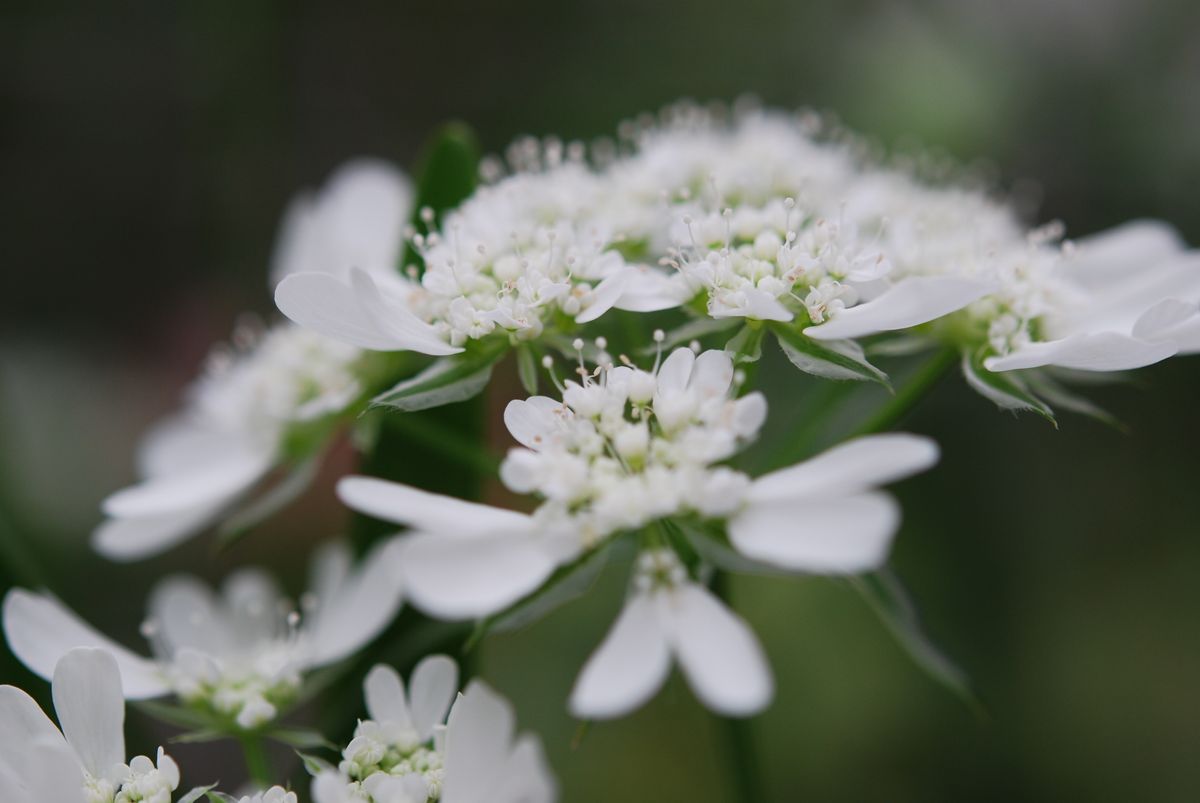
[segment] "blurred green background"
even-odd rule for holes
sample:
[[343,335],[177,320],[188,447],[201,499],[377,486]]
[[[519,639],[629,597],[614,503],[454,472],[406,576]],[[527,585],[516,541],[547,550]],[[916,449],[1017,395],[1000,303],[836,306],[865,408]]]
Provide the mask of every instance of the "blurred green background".
[[[105,494],[129,482],[138,433],[173,405],[211,343],[226,336],[240,310],[272,314],[265,276],[278,216],[292,191],[317,184],[344,158],[370,153],[410,165],[429,130],[448,117],[468,121],[493,152],[522,132],[588,137],[610,132],[619,119],[682,97],[728,99],[749,91],[774,105],[823,108],[886,145],[924,144],[990,170],[1041,219],[1062,218],[1077,236],[1135,217],[1164,217],[1200,244],[1200,6],[1191,0],[955,2],[528,2],[469,4],[455,0],[424,4],[134,3],[114,7],[8,2],[0,13],[0,203],[5,259],[0,284],[0,584],[45,583],[111,633],[135,645],[145,590],[162,573],[194,569],[214,578],[249,560],[277,566],[297,592],[310,545],[345,528],[330,482],[353,466],[344,450],[301,504],[216,561],[203,539],[143,565],[113,566],[89,555],[85,543]],[[830,580],[739,579],[732,593],[763,641],[777,673],[777,702],[753,723],[771,801],[1192,801],[1200,799],[1200,546],[1196,405],[1200,362],[1192,357],[1140,371],[1137,384],[1096,388],[1091,395],[1129,425],[1128,435],[1070,416],[1057,432],[1036,418],[1013,419],[949,379],[905,423],[944,444],[939,469],[897,487],[906,515],[892,563],[919,602],[931,634],[970,671],[991,714],[985,722],[917,671],[853,592]],[[540,732],[569,802],[735,800],[720,726],[678,681],[636,716],[591,728],[578,746],[563,704],[576,671],[615,615],[622,588],[614,572],[591,596],[522,631],[487,641],[478,670],[517,704],[522,725]],[[175,745],[188,784],[241,777],[235,750]],[[774,361],[763,368],[775,387],[775,417],[801,415],[809,384]],[[0,679],[48,698],[47,689],[0,650]],[[131,747],[144,750],[163,734],[131,714]]]

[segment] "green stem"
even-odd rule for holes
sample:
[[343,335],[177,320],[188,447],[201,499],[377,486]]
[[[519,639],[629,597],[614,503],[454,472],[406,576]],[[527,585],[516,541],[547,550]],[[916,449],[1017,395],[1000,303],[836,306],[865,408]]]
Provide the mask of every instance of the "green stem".
[[959,359],[957,349],[946,347],[941,350],[917,370],[904,386],[902,386],[892,399],[852,433],[851,437],[888,431],[903,419]]
[[256,733],[242,733],[239,738],[248,772],[252,781],[262,790],[269,788],[273,782],[272,772],[262,737]]
[[[743,718],[719,717],[730,766],[735,800],[753,802],[769,800],[764,783],[751,720]],[[731,602],[730,575],[724,572],[715,571],[712,580],[712,590],[728,606]]]

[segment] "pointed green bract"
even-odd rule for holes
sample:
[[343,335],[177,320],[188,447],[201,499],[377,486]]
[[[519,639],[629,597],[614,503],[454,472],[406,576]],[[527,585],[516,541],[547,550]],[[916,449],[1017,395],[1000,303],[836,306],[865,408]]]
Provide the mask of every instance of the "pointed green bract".
[[903,585],[887,568],[880,571],[850,578],[849,582],[861,595],[916,664],[933,679],[957,695],[978,714],[982,714],[984,710],[974,691],[966,673],[942,652],[923,631],[916,609]]
[[775,334],[781,348],[793,365],[805,372],[823,378],[837,380],[872,381],[890,388],[887,375],[869,362],[858,344],[851,340],[831,341],[817,341],[806,336],[789,324],[771,323],[770,328]]
[[983,351],[972,354],[964,353],[962,359],[962,370],[967,383],[976,391],[1003,409],[1018,411],[1025,410],[1035,412],[1057,427],[1057,423],[1052,410],[1047,404],[1032,393],[1018,374],[1014,372],[990,372],[983,365]]
[[506,340],[494,338],[473,345],[472,349],[462,354],[440,358],[414,377],[405,380],[371,400],[371,407],[387,407],[406,412],[428,409],[466,400],[477,396],[488,383],[494,366],[509,348]]
[[516,353],[518,376],[525,391],[531,396],[538,394],[539,384],[538,372],[539,368],[538,358],[532,346],[524,344],[517,348]]

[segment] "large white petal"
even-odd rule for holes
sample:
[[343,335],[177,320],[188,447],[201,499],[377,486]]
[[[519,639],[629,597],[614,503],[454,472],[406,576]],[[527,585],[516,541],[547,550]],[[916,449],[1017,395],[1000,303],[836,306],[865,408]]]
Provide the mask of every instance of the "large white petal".
[[697,696],[712,710],[725,715],[748,716],[765,708],[773,696],[773,678],[759,642],[745,622],[730,611],[706,589],[694,583],[686,583],[672,591],[660,593],[655,598],[661,623],[686,679]]
[[833,491],[845,493],[862,490],[895,481],[930,468],[937,462],[939,455],[938,445],[929,438],[905,433],[889,433],[861,437],[845,442],[799,464],[763,475],[752,482],[746,501],[755,502],[789,499],[817,495]]
[[159,581],[151,590],[147,604],[150,620],[155,630],[154,644],[166,650],[165,659],[182,648],[190,648],[211,656],[226,656],[238,652],[236,633],[223,602],[213,590],[197,578],[185,575],[174,575]]
[[395,538],[374,547],[341,585],[326,593],[325,598],[318,597],[316,610],[305,625],[305,633],[311,640],[310,662],[315,666],[333,663],[352,654],[380,634],[396,616],[402,601],[402,586],[400,580],[401,543]]
[[270,468],[272,460],[270,455],[249,448],[236,452],[228,452],[212,462],[193,467],[186,471],[156,477],[114,493],[104,500],[102,507],[106,515],[113,517],[150,517],[192,510],[200,506],[222,503],[247,490]]
[[653,601],[648,594],[635,594],[627,602],[605,639],[589,658],[574,686],[569,703],[571,715],[586,719],[604,719],[620,717],[638,708],[653,696],[663,684],[670,669],[670,654],[665,636],[660,629]]
[[506,762],[494,791],[494,797],[488,799],[488,803],[553,803],[557,797],[557,787],[544,755],[540,740],[532,734],[523,734],[518,739]]
[[1148,309],[1136,320],[1131,333],[1136,339],[1153,341],[1162,340],[1170,340],[1182,346],[1179,335],[1200,318],[1200,305],[1193,301],[1186,301],[1175,298],[1168,298],[1154,305]]
[[436,726],[442,724],[458,689],[458,666],[452,659],[444,655],[433,655],[425,658],[414,669],[410,679],[411,706],[413,722],[420,739],[427,740],[432,736]]
[[[41,739],[33,744],[25,770],[29,793],[28,803],[86,803],[83,771],[74,752],[61,738],[54,739]],[[9,803],[9,799],[4,797],[5,803]]]
[[449,537],[442,535],[419,533],[405,538],[401,564],[405,592],[413,603],[431,615],[448,619],[465,619],[491,614],[514,602],[539,587],[555,568],[555,563],[539,546],[531,536],[514,534]]
[[364,679],[364,694],[367,712],[371,719],[380,722],[394,723],[404,727],[412,727],[412,721],[402,679],[395,669],[386,665],[380,664],[373,667]]
[[349,274],[352,289],[358,300],[360,309],[376,330],[385,333],[394,344],[393,349],[411,350],[434,356],[444,356],[462,352],[463,348],[450,345],[432,325],[421,320],[410,310],[405,299],[400,297],[399,289],[404,286],[398,282],[381,279],[378,284],[369,272],[354,267]]
[[55,708],[65,738],[75,751],[85,769],[94,777],[102,777],[125,762],[124,732],[124,700],[119,669],[113,657],[101,649],[89,648],[74,648],[58,662],[54,672],[52,690]]
[[155,663],[134,653],[106,637],[84,622],[73,612],[52,596],[12,588],[5,597],[3,607],[3,627],[11,651],[31,671],[47,680],[53,677],[55,665],[62,656],[75,647],[97,647],[105,650],[115,658],[120,669],[124,691],[127,699],[145,699],[164,695],[169,691]]
[[35,744],[56,744],[70,756],[69,764],[75,761],[59,731],[34,700],[23,690],[3,684],[0,688],[0,800],[18,803],[43,803],[42,799],[32,796],[30,785]]
[[378,326],[375,320],[365,315],[356,293],[345,279],[325,273],[307,272],[286,276],[275,289],[275,303],[282,313],[296,323],[325,336],[366,349],[388,351],[401,349],[391,334]]
[[941,276],[937,277],[910,277],[901,280],[875,299],[840,312],[826,323],[805,328],[804,334],[815,339],[828,340],[854,338],[875,333],[912,327],[938,318],[960,309],[994,289],[991,283],[963,277]]
[[491,800],[493,788],[507,762],[515,726],[515,718],[511,705],[485,684],[478,680],[472,681],[450,710],[445,737],[445,773],[441,800],[445,803],[486,803]]
[[1115,281],[1123,279],[1147,266],[1169,258],[1183,250],[1185,245],[1176,229],[1164,222],[1153,220],[1135,220],[1075,241],[1074,254],[1059,267],[1062,274],[1085,286],[1101,289]]
[[351,476],[340,480],[337,486],[337,493],[342,502],[356,511],[384,520],[422,530],[453,535],[470,535],[530,528],[531,520],[529,515],[416,489],[406,485],[369,477]]
[[158,554],[182,542],[208,527],[227,509],[229,500],[219,500],[214,503],[155,516],[131,518],[115,518],[104,521],[92,533],[90,544],[99,554],[112,561],[125,562],[138,560]]
[[983,363],[988,370],[998,372],[1031,368],[1052,365],[1086,371],[1112,371],[1139,368],[1158,362],[1175,354],[1179,348],[1174,343],[1167,341],[1152,343],[1114,332],[1072,334],[1060,340],[1027,344],[1002,357],[990,357]]
[[621,296],[615,305],[617,309],[638,312],[652,312],[675,308],[686,302],[693,294],[686,281],[681,280],[678,274],[666,274],[659,270],[645,266],[636,266],[632,276],[625,285]]
[[891,541],[900,521],[899,508],[891,497],[876,491],[849,496],[795,501],[780,501],[751,504],[728,521],[729,540],[737,550],[748,557],[795,571],[834,574],[858,573],[875,569],[884,563]]

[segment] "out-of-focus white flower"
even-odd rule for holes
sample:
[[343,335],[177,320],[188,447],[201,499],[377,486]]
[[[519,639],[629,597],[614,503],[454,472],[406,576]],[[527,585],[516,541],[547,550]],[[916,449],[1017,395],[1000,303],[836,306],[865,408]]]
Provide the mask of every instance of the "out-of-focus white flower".
[[271,285],[276,286],[287,276],[314,271],[345,275],[354,267],[378,274],[394,274],[403,246],[403,233],[413,208],[413,190],[406,176],[385,160],[360,158],[346,163],[334,172],[319,191],[301,193],[293,199],[286,210],[272,260]]
[[[134,560],[161,552],[215,523],[282,461],[287,434],[342,411],[365,392],[363,355],[359,349],[286,322],[264,329],[244,324],[235,332],[232,346],[215,349],[203,374],[190,388],[185,409],[154,428],[143,444],[138,465],[142,481],[107,498],[102,506],[107,518],[93,534],[92,545],[110,560]],[[276,250],[272,280],[320,268],[330,280],[359,269],[380,276],[393,275],[413,194],[403,176],[385,163],[358,160],[337,171],[319,194],[299,196],[288,209]],[[281,481],[280,490],[300,492],[304,475],[299,469],[296,477]]]
[[608,636],[587,662],[571,694],[570,707],[573,714],[582,718],[614,718],[631,712],[654,695],[666,679],[674,656],[695,693],[712,710],[732,716],[746,716],[764,709],[773,695],[773,681],[764,654],[750,628],[703,586],[690,579],[673,551],[661,549],[640,554],[631,594]]
[[54,705],[63,730],[58,729],[27,694],[12,686],[0,686],[0,797],[7,803],[169,803],[181,779],[177,764],[159,748],[156,761],[140,755],[125,763],[124,706],[120,673],[113,657],[101,649],[75,648],[58,660],[52,672]]
[[147,659],[106,638],[51,595],[16,589],[8,591],[3,604],[3,628],[11,650],[32,672],[48,678],[60,656],[78,646],[102,647],[116,657],[127,699],[146,699],[171,694],[246,730],[268,723],[298,693],[305,672],[343,659],[374,638],[393,618],[401,603],[401,592],[396,580],[399,545],[393,540],[378,547],[355,569],[345,545],[326,546],[314,559],[312,584],[297,610],[265,572],[245,568],[228,577],[219,595],[194,578],[181,576],[164,579],[151,593],[148,616],[142,628],[155,656]]
[[430,656],[417,665],[412,677],[411,698],[405,695],[403,683],[393,669],[380,665],[371,670],[364,684],[369,719],[360,721],[353,740],[345,749],[338,769],[321,772],[314,780],[313,796],[316,803],[423,803],[427,800],[445,803],[548,803],[556,798],[556,789],[536,737],[527,734],[514,739],[515,718],[510,705],[484,684],[474,680],[451,706],[457,687],[457,666],[446,656]]
[[1156,221],[1133,222],[1077,242],[1063,254],[1053,253],[1038,266],[1046,276],[1023,276],[1024,285],[1014,281],[1008,284],[1019,289],[1032,284],[1043,293],[1041,303],[1030,303],[1031,290],[1017,296],[1026,306],[1011,305],[992,316],[992,332],[1002,336],[990,344],[994,353],[983,365],[993,372],[1052,366],[1091,371],[1125,370],[1152,364],[1173,355],[1200,352],[1200,253],[1188,250],[1173,229]]

